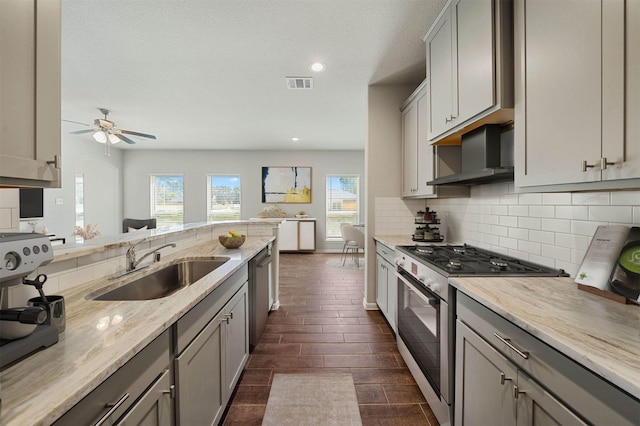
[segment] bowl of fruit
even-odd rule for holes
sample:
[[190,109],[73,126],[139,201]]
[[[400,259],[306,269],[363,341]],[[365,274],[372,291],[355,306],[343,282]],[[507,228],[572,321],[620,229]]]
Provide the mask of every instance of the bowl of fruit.
[[226,248],[231,249],[235,249],[240,247],[245,242],[246,236],[239,233],[234,230],[230,230],[227,234],[221,235],[219,236],[219,240],[220,244]]

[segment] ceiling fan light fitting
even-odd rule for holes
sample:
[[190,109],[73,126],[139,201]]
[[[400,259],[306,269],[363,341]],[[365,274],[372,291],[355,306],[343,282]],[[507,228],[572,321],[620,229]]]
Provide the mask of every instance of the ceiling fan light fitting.
[[109,142],[112,144],[116,144],[120,142],[121,142],[121,140],[117,135],[113,134],[109,134],[108,137]]
[[104,131],[100,130],[97,130],[93,135],[93,137],[97,142],[102,143],[106,143],[107,141],[107,136]]

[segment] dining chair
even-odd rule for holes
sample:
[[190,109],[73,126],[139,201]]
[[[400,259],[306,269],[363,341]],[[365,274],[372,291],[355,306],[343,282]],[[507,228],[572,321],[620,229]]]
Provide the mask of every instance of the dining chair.
[[346,224],[341,227],[341,232],[345,243],[343,249],[343,258],[342,256],[343,265],[345,264],[348,253],[351,252],[352,258],[359,268],[359,258],[358,254],[360,249],[364,250],[365,238],[362,230],[352,225]]
[[123,221],[123,233],[131,232],[129,230],[137,230],[146,227],[146,229],[155,229],[157,225],[157,222],[155,218],[147,219],[140,219],[124,218]]

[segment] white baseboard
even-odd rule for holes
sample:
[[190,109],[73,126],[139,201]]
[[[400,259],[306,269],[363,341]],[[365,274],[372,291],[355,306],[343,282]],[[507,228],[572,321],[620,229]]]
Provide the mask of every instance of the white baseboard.
[[367,299],[363,299],[363,306],[365,309],[366,310],[379,310],[377,303],[370,303],[365,300]]

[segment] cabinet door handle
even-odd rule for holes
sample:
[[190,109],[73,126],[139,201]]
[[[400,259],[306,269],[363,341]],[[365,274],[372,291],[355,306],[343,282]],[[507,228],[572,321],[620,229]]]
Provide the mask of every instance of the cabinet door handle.
[[98,421],[94,426],[99,426],[103,425],[116,410],[120,408],[120,406],[130,397],[129,393],[125,393],[117,402],[113,403],[109,403],[105,404],[105,408],[110,408]]
[[506,381],[512,381],[512,379],[507,377],[506,376],[505,374],[501,372],[500,375],[500,384],[503,385],[504,385]]
[[519,390],[518,386],[514,385],[513,388],[513,398],[518,399],[520,394],[526,394],[526,392],[524,391]]
[[582,163],[581,171],[584,172],[586,172],[588,168],[594,168],[595,166],[595,164],[588,164],[586,160],[583,160]]
[[60,155],[54,155],[54,159],[52,160],[46,161],[47,164],[53,164],[54,168],[56,169],[60,169],[61,158]]
[[494,336],[523,358],[528,360],[529,356],[529,352],[525,351],[522,351],[517,348],[511,343],[510,344],[511,339],[502,337],[498,333],[494,333]]
[[164,389],[163,394],[169,394],[170,398],[173,399],[175,398],[175,385],[171,385],[169,388],[169,390],[165,390]]
[[600,161],[600,166],[601,170],[606,170],[607,168],[607,166],[612,166],[616,164],[615,162],[608,162],[606,157],[602,157]]

